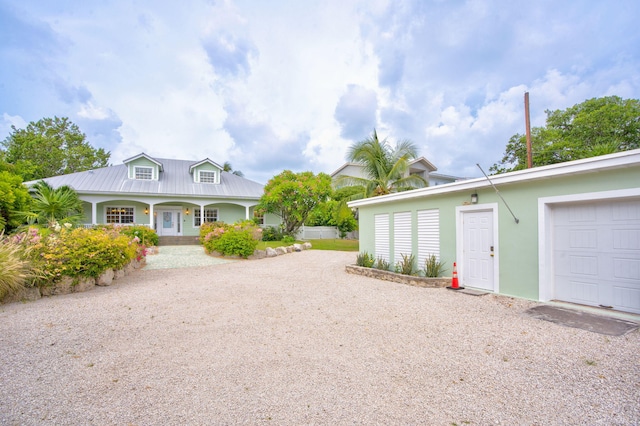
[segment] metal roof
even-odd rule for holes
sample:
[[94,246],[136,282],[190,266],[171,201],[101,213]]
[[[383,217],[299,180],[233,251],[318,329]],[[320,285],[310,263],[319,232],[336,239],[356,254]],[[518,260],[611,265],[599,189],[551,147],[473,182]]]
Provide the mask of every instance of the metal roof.
[[[195,183],[189,169],[196,161],[165,159],[153,159],[162,164],[163,168],[158,180],[137,180],[128,178],[128,168],[126,164],[119,165],[42,179],[55,188],[66,185],[71,187],[80,194],[114,194],[163,195],[228,198],[240,198],[259,199],[263,194],[263,185],[228,172],[221,172],[220,184],[202,183]],[[37,181],[26,182],[27,186]]]

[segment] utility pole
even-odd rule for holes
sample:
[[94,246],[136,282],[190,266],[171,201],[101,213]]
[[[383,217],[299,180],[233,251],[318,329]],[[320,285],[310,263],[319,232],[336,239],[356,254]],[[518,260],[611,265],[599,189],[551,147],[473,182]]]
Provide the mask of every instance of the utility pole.
[[525,112],[526,136],[527,160],[527,168],[532,168],[532,153],[531,136],[530,123],[529,100],[529,93],[525,92],[524,96]]

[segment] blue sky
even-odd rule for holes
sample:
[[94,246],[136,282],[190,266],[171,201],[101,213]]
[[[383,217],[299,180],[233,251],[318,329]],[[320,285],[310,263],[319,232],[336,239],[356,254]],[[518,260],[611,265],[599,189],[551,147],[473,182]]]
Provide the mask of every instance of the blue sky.
[[480,176],[476,162],[485,169],[501,159],[507,140],[516,133],[524,133],[523,93],[530,92],[532,126],[544,124],[546,109],[563,109],[590,98],[611,95],[640,99],[640,3],[636,0],[597,1],[495,1],[413,0],[234,1],[192,0],[184,2],[152,0],[128,1],[0,0],[0,140],[10,133],[12,124],[20,128],[43,117],[66,116],[79,125],[92,145],[110,151],[113,165],[141,152],[160,158],[229,161],[249,178],[263,183],[284,169],[331,173],[344,163],[347,146],[368,136],[375,127],[382,138],[412,140],[441,173],[459,176]]

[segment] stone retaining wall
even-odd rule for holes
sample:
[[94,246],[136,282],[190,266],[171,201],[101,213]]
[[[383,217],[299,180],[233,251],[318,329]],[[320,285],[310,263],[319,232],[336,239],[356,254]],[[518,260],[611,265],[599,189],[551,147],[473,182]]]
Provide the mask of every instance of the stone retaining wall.
[[122,269],[118,270],[108,269],[97,278],[89,277],[70,277],[66,276],[53,283],[39,287],[34,287],[24,288],[16,293],[5,296],[0,302],[1,304],[23,301],[33,301],[39,299],[44,296],[50,296],[80,292],[88,291],[96,286],[110,286],[114,280],[129,274],[145,265],[147,261],[143,258],[141,261],[135,260],[131,262]]
[[449,286],[451,285],[451,278],[445,277],[431,278],[405,275],[389,271],[352,265],[346,265],[346,272],[365,276],[382,280],[405,284],[419,287],[430,288],[439,288]]

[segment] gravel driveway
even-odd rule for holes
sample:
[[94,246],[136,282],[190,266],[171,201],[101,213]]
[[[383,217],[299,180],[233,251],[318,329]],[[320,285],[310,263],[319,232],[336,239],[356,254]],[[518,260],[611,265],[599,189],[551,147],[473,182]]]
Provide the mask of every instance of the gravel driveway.
[[474,297],[442,289],[417,288],[344,273],[344,266],[355,261],[355,254],[312,250],[272,258],[185,269],[140,270],[108,287],[31,302],[0,306],[0,425],[177,425],[240,424],[294,425],[312,424],[543,425],[627,425],[640,423],[640,334],[636,331],[620,337],[606,336],[530,318],[522,313],[535,303],[490,295]]

